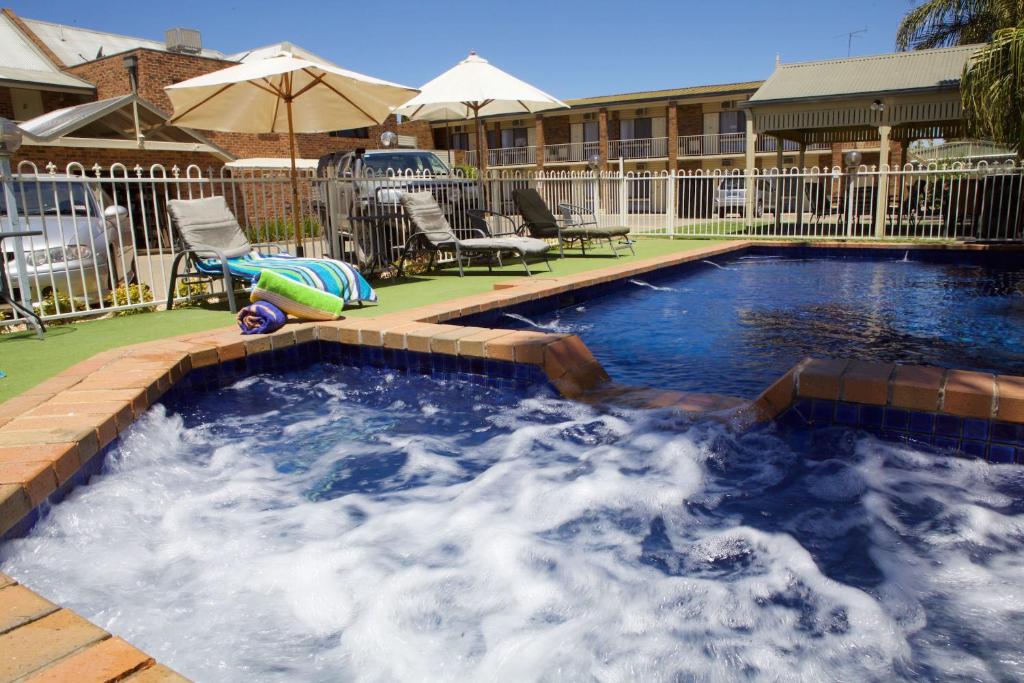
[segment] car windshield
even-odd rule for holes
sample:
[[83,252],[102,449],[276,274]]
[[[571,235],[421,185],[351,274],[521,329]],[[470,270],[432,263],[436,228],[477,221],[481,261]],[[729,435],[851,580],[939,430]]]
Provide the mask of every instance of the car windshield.
[[418,173],[447,174],[448,170],[438,157],[428,152],[387,154],[389,153],[366,155],[363,160],[366,168],[370,171],[377,174],[400,173]]
[[728,190],[741,189],[745,189],[746,185],[746,179],[742,176],[733,176],[722,178],[721,185],[721,189]]
[[[81,181],[29,181],[12,183],[17,213],[24,216],[55,215],[85,215],[91,213],[95,214],[95,207],[90,205],[87,188]],[[7,215],[6,194],[0,191],[0,215]]]

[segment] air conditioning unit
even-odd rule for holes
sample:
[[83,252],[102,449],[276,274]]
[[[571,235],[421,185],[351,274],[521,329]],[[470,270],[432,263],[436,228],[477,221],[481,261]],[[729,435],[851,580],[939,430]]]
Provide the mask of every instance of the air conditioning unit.
[[649,109],[645,108],[641,108],[636,110],[636,115],[641,117],[646,115]]
[[583,116],[583,120],[586,121],[591,121],[596,119],[596,114],[594,113],[585,113]]
[[734,103],[731,101],[726,101],[721,103],[721,107],[723,110],[726,109],[731,109],[734,107]]
[[201,35],[199,31],[194,29],[180,28],[174,28],[165,31],[165,46],[168,51],[185,54],[198,54],[202,52]]

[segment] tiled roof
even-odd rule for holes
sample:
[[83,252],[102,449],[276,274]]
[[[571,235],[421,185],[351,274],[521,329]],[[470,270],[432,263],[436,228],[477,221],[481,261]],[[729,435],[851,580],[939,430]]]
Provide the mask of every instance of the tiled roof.
[[979,45],[962,46],[820,61],[780,65],[751,99],[752,104],[760,102],[919,90],[943,90],[957,87],[965,65]]
[[572,107],[626,103],[633,102],[666,99],[682,98],[735,94],[752,92],[762,85],[763,81],[750,81],[738,83],[694,86],[689,87],[628,93],[563,100]]

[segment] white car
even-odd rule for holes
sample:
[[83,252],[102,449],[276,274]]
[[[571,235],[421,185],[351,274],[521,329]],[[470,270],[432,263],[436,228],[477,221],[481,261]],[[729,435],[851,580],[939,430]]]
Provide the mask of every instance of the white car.
[[[39,236],[21,239],[31,300],[36,302],[53,294],[61,295],[97,304],[122,282],[133,282],[136,275],[131,224],[127,209],[111,203],[94,179],[59,175],[42,178],[33,176],[21,179],[16,176],[12,185],[16,202],[17,228],[24,230],[43,232]],[[21,300],[19,290],[21,277],[15,252],[16,241],[8,238],[3,245],[7,273],[15,300]],[[5,216],[9,208],[0,192],[0,216]]]

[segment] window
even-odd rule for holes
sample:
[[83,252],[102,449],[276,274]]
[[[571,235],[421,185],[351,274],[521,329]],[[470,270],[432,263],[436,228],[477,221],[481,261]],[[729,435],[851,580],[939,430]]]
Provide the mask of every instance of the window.
[[648,117],[620,121],[620,139],[626,140],[652,138],[652,119]]
[[456,133],[452,133],[450,139],[449,149],[458,150],[466,150],[470,149],[470,136],[468,132],[458,132]]
[[724,134],[745,132],[746,127],[745,112],[733,110],[734,111],[724,111],[719,114],[719,133]]
[[517,128],[503,129],[500,131],[501,135],[501,147],[505,148],[520,147],[527,147],[529,138],[527,129],[523,127]]
[[585,121],[583,124],[583,142],[599,142],[599,125],[597,121]]
[[367,126],[362,128],[344,129],[342,130],[332,131],[327,134],[331,137],[367,139],[370,137],[370,130]]

